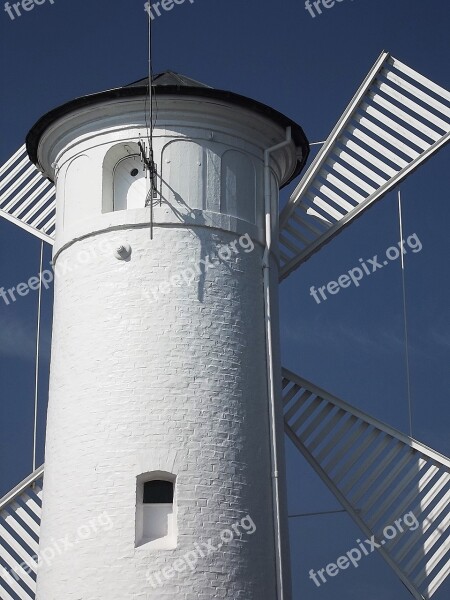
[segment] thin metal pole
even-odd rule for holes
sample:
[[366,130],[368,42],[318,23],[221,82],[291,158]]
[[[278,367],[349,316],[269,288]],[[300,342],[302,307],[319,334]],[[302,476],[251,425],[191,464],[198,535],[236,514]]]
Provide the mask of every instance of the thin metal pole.
[[333,510],[316,512],[306,513],[302,513],[290,515],[288,515],[288,518],[292,518],[309,517],[316,516],[329,515],[341,513],[347,513],[347,510],[343,509],[338,509],[340,510]]
[[398,194],[398,204],[399,218],[400,238],[401,260],[402,282],[403,310],[404,322],[405,346],[406,373],[407,385],[408,410],[409,428],[409,434],[411,438],[413,434],[412,417],[411,383],[410,374],[409,343],[407,313],[406,282],[405,284],[405,263],[403,249],[403,228],[402,207],[401,192],[399,189]]
[[37,470],[36,469],[37,442],[38,401],[39,370],[40,331],[42,298],[42,276],[43,266],[44,242],[41,240],[40,260],[39,277],[38,300],[37,325],[36,348],[35,382],[34,413],[34,424],[33,447],[33,471]]

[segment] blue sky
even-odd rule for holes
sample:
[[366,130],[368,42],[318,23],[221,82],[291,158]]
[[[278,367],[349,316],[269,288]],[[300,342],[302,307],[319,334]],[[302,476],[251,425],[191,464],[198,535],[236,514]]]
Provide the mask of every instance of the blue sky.
[[[232,90],[269,104],[299,122],[312,142],[324,140],[380,52],[384,49],[449,90],[449,44],[450,6],[447,0],[344,0],[312,19],[301,0],[226,0],[189,0],[155,20],[155,71],[174,70],[219,88]],[[293,274],[280,287],[283,365],[357,406],[407,433],[408,416],[406,390],[401,274],[398,262],[318,305],[309,294],[310,285],[323,285],[366,259],[382,253],[398,239],[397,195],[391,193]],[[1,68],[2,94],[0,163],[4,162],[23,142],[29,127],[47,110],[75,97],[121,85],[146,76],[146,25],[143,0],[50,0],[11,21],[0,2]],[[414,437],[449,456],[450,452],[448,388],[450,383],[449,234],[450,149],[446,148],[402,184],[405,235],[418,234],[423,251],[406,255],[406,274]],[[0,497],[31,471],[32,447],[36,295],[30,295],[11,306],[0,305]],[[294,581],[294,600],[361,600],[405,600],[411,596],[379,557],[372,554],[356,569],[346,571],[326,585],[317,589],[308,578],[309,568],[321,568],[352,547],[360,533],[346,514],[291,519],[292,566]],[[0,219],[0,285],[8,289],[38,272],[39,241]],[[287,442],[287,467],[289,482],[289,510],[291,514],[340,508],[294,448]],[[44,293],[39,429],[39,457],[42,462],[50,343],[52,293]],[[434,596],[439,600],[450,597],[449,583]],[[46,264],[50,259],[50,249],[46,249]],[[281,198],[285,203],[290,189]]]

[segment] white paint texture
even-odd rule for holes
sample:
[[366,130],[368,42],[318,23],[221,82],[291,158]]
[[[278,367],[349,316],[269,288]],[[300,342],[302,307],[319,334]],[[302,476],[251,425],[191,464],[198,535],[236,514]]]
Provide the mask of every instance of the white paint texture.
[[[37,600],[212,600],[275,600],[275,546],[272,501],[262,273],[263,235],[263,150],[284,139],[284,130],[250,111],[204,100],[160,98],[156,139],[156,162],[163,165],[163,205],[155,208],[154,240],[150,240],[149,208],[104,213],[111,179],[103,167],[108,151],[145,133],[142,101],[125,101],[78,111],[50,128],[40,145],[40,161],[50,174],[50,163],[58,163],[57,206],[59,223],[54,256],[68,267],[56,277],[51,375],[41,549],[51,546],[52,539],[75,538],[77,529],[107,511],[114,527],[92,534],[39,570]],[[136,479],[140,474],[159,470],[176,475],[177,548],[164,551],[135,546]],[[246,153],[255,182],[256,224],[244,221],[254,213],[246,206],[241,219],[218,213],[228,203],[235,214],[239,196],[239,180],[230,201],[223,202],[222,178],[221,155],[232,150]],[[146,576],[162,569],[210,538],[217,547],[221,532],[249,514],[258,528],[252,536],[245,535],[199,561],[196,568],[178,574],[154,590]],[[251,254],[243,250],[196,278],[192,286],[175,286],[156,303],[150,303],[143,293],[248,232],[256,244]],[[296,156],[293,146],[275,156],[274,175],[279,183],[291,174]],[[127,242],[133,250],[130,260],[117,261],[112,249]],[[95,258],[80,267],[79,256],[83,250]],[[77,177],[71,177],[69,164],[75,159]],[[176,140],[181,140],[183,154],[176,153]],[[274,286],[276,290],[276,260],[273,256]],[[228,168],[237,162],[227,158]]]

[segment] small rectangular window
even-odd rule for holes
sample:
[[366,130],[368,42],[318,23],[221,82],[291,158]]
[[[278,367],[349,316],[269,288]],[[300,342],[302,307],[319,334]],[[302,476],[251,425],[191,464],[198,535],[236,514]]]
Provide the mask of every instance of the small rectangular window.
[[[170,479],[170,474],[167,474],[167,479],[149,479],[150,474],[138,476],[137,485],[136,530],[136,547],[146,545],[151,549],[168,549],[176,547],[176,514],[174,502],[175,478]],[[162,472],[157,474],[161,476]]]
[[144,504],[150,504],[173,503],[174,489],[173,482],[158,480],[144,482],[144,491],[143,500]]

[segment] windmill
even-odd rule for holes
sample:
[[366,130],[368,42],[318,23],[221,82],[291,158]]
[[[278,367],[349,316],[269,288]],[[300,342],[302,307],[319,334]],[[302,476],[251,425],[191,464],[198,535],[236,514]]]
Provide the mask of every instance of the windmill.
[[[282,406],[285,432],[415,598],[427,600],[434,595],[450,572],[448,528],[450,524],[450,459],[348,404],[287,369],[277,372],[276,330],[273,326],[273,276],[277,268],[270,256],[278,253],[280,281],[289,276],[305,261],[448,142],[450,134],[450,93],[383,51],[280,214],[278,228],[274,222],[274,187],[298,176],[308,155],[308,144],[300,128],[286,117],[253,101],[214,89],[171,72],[153,79],[154,92],[166,130],[171,131],[178,101],[213,98],[221,107],[233,105],[254,113],[250,126],[264,139],[276,142],[259,157],[265,178],[257,196],[264,194],[263,246],[264,306],[266,378],[264,395],[270,418],[267,460],[272,470],[272,531],[268,537],[276,568],[266,581],[274,584],[266,598],[289,599],[285,548],[282,478],[276,476],[282,460],[279,427]],[[69,129],[56,131],[67,116],[88,106],[100,121],[105,102],[109,102],[108,118],[115,119],[114,100],[145,98],[147,79],[128,86],[79,100],[44,116],[31,131],[26,142],[1,169],[0,215],[49,244],[57,244],[55,254],[58,259],[68,239],[84,240],[94,225],[79,224],[67,233],[75,205],[66,200],[64,216],[56,213],[55,185],[47,176],[59,176],[59,159],[51,163],[47,159],[58,154],[70,138]],[[135,113],[127,125],[131,141],[120,139],[122,154],[109,154],[110,171],[118,174],[111,201],[109,226],[115,235],[124,229],[123,212],[114,214],[126,189],[124,209],[146,198],[146,218],[157,242],[157,228],[172,223],[163,216],[168,206],[187,227],[224,227],[224,220],[198,221],[206,212],[204,203],[193,209],[178,190],[177,170],[188,173],[201,170],[206,155],[187,146],[155,162],[145,142],[136,142],[139,130]],[[42,465],[0,501],[0,556],[10,570],[3,569],[0,580],[1,600],[35,598],[37,567],[32,557],[38,554],[44,470]],[[47,486],[54,491],[44,502],[55,521],[53,530],[47,523],[46,545],[67,517],[57,506],[56,490],[68,473],[55,467],[55,453],[64,451],[60,439],[50,438],[52,465]],[[390,538],[386,530],[408,513],[413,514],[421,526]],[[229,151],[225,183],[236,182],[241,163],[248,159],[242,147],[239,160]],[[136,246],[125,241],[115,248],[115,261],[122,266],[132,264]],[[179,458],[171,452],[157,457],[161,466],[154,471],[169,474],[164,482],[169,484]],[[226,198],[223,208],[229,228],[246,235]],[[76,181],[89,165],[74,154],[70,160],[80,160],[73,174]],[[210,114],[195,116],[207,120],[211,145],[217,141]],[[238,139],[238,125],[244,132],[249,124],[238,119],[228,137]],[[137,472],[138,503],[147,483]],[[68,418],[52,414],[52,432]],[[115,367],[128,363],[116,346]],[[217,107],[213,123],[221,123],[223,136],[223,116]],[[84,144],[89,136],[84,129],[74,144]],[[174,531],[163,536],[171,551]],[[53,348],[57,368],[67,369]],[[267,120],[277,124],[277,135],[267,126]],[[154,178],[160,181],[159,195],[155,195]],[[68,351],[60,334],[61,351]],[[164,597],[162,587],[153,597]],[[118,120],[104,123],[117,128]],[[86,120],[71,127],[88,126]],[[190,144],[189,135],[181,143]],[[173,496],[163,505],[174,503]]]

